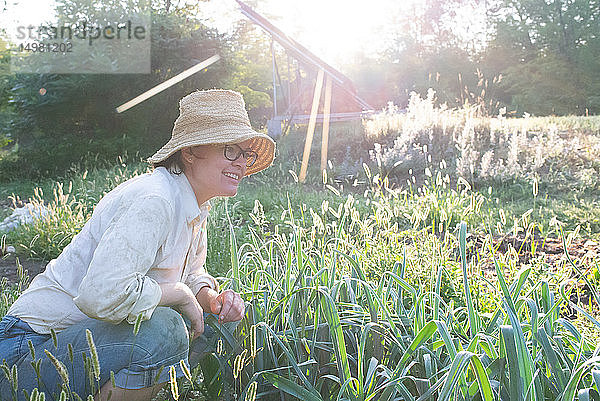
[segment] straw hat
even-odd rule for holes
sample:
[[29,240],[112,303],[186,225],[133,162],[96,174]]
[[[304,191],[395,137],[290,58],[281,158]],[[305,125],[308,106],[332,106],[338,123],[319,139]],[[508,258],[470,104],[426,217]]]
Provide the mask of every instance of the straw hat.
[[214,89],[212,90],[196,91],[182,98],[179,104],[180,113],[174,124],[171,139],[147,161],[151,163],[161,162],[182,148],[198,145],[213,144],[230,144],[251,140],[249,147],[259,155],[253,166],[247,168],[246,176],[256,173],[270,166],[274,159],[275,145],[274,141],[265,134],[254,131],[251,127],[242,96],[237,91]]

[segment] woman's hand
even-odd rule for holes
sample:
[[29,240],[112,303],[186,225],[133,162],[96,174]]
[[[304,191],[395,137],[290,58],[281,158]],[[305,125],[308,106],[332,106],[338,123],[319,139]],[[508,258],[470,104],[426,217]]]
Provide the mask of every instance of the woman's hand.
[[161,301],[159,305],[172,307],[176,309],[186,316],[191,322],[192,340],[204,333],[203,309],[189,287],[185,284],[180,282],[175,283],[165,283],[159,284],[162,291]]
[[245,305],[239,294],[230,289],[224,291],[220,294],[208,287],[204,287],[198,292],[197,297],[198,300],[205,310],[209,310],[214,314],[218,315],[219,323],[224,323],[238,321],[244,317],[245,311]]

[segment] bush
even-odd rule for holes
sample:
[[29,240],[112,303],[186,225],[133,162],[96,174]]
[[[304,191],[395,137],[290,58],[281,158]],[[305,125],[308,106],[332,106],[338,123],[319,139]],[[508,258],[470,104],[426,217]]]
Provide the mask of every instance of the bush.
[[92,138],[66,135],[61,138],[39,138],[36,143],[28,146],[17,146],[10,151],[6,151],[0,157],[0,182],[5,182],[22,179],[39,179],[45,177],[63,175],[69,171],[79,171],[112,165],[119,161],[140,159],[140,150],[139,140],[125,135],[118,137],[99,136]]
[[413,174],[421,179],[426,172],[447,165],[451,175],[467,178],[472,181],[527,179],[578,181],[584,186],[598,185],[598,181],[585,178],[600,174],[600,134],[600,117],[557,117],[510,119],[501,114],[494,118],[480,116],[478,107],[468,105],[459,109],[449,109],[444,106],[435,107],[435,93],[431,89],[425,99],[414,93],[405,112],[390,104],[384,111],[365,123],[366,134],[376,142],[370,156],[380,169],[381,176],[388,176],[396,182],[402,182]]
[[[74,163],[81,164],[107,160],[113,161],[125,152],[134,155],[139,152],[141,157],[148,157],[168,140],[178,113],[178,100],[196,89],[217,87],[229,73],[225,62],[218,63],[152,98],[121,114],[115,112],[116,107],[216,53],[220,53],[226,42],[225,37],[189,15],[191,10],[173,5],[169,11],[159,6],[152,13],[151,74],[13,74],[0,78],[0,148],[10,139],[14,148],[0,149],[0,180],[47,177],[65,173]],[[76,18],[81,10],[100,12],[89,0],[61,1],[65,18]],[[0,52],[0,71],[7,61]],[[125,4],[115,3],[107,7],[126,8]]]

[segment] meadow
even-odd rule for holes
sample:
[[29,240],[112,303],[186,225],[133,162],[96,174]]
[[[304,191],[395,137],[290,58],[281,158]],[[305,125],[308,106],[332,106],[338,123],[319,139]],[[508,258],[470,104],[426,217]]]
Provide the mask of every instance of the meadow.
[[[600,157],[600,121],[599,117],[528,118],[482,117],[474,107],[452,110],[433,106],[431,99],[413,98],[406,113],[391,107],[363,125],[340,125],[332,130],[330,167],[322,174],[313,167],[305,184],[297,183],[299,145],[302,141],[301,128],[278,141],[277,161],[270,169],[243,182],[236,197],[216,200],[210,213],[207,270],[219,277],[223,287],[240,291],[247,303],[247,315],[233,335],[224,332],[216,350],[183,380],[171,382],[154,400],[254,399],[275,400],[600,400],[600,296],[598,288],[600,281],[600,207],[598,200]],[[148,170],[146,163],[121,159],[117,165],[74,169],[60,178],[33,182],[6,182],[0,190],[1,199],[26,199],[46,206],[50,212],[42,219],[4,235],[1,246],[14,245],[19,258],[55,258],[86,221],[101,196],[119,183]],[[0,310],[3,314],[27,283],[27,275],[20,272],[18,283],[2,279]],[[0,217],[10,214],[9,202],[4,201]]]

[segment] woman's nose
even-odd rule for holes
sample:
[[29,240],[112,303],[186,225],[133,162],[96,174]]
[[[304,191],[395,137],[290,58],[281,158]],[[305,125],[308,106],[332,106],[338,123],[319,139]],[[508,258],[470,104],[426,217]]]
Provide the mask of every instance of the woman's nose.
[[245,155],[241,154],[236,160],[232,161],[232,164],[241,168],[242,172],[242,176],[246,174],[245,173],[247,168],[247,159]]

